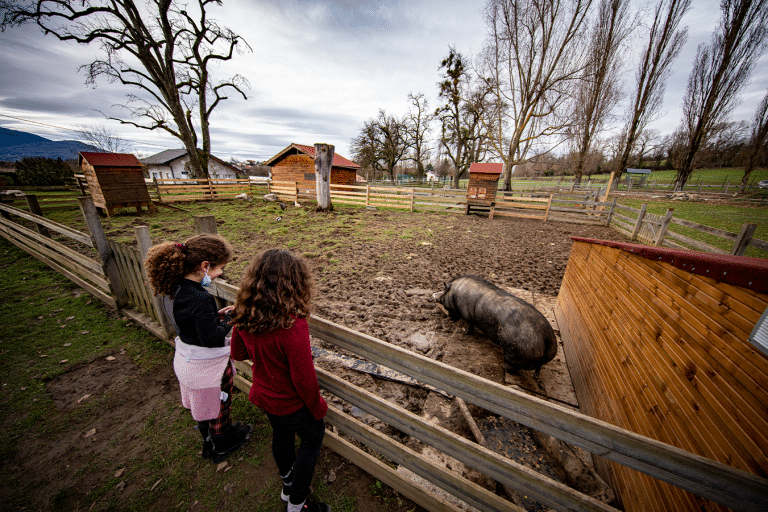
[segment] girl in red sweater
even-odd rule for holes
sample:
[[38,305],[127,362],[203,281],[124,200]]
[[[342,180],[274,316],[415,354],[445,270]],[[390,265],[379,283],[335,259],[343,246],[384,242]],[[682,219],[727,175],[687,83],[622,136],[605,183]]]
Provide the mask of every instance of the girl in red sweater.
[[[249,395],[250,401],[265,411],[273,429],[272,452],[283,482],[282,499],[287,502],[287,512],[330,512],[330,506],[323,503],[308,503],[307,499],[325,431],[323,418],[327,411],[327,404],[321,396],[312,358],[307,320],[313,287],[311,275],[305,262],[287,250],[269,249],[258,256],[244,272],[232,314],[233,329],[231,355],[234,360],[253,360],[253,382]],[[295,437],[298,433],[301,442],[297,453],[294,449]]]

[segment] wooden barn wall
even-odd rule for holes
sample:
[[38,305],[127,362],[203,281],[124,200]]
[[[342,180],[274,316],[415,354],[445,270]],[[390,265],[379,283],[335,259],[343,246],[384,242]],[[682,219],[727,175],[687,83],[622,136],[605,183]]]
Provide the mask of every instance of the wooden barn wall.
[[[768,295],[683,271],[671,265],[603,245],[574,242],[558,298],[557,319],[571,376],[583,412],[604,421],[763,477],[768,476],[768,359],[748,342],[748,336],[768,303]],[[613,462],[595,457],[599,469],[613,486],[627,511],[724,510],[720,506]]]
[[[467,187],[468,199],[473,202],[490,204],[495,201],[498,185],[499,174],[470,173],[470,179]],[[481,189],[485,189],[483,192]]]
[[[314,159],[307,155],[300,154],[286,156],[272,166],[272,180],[275,182],[297,182],[300,189],[315,189],[315,170]],[[356,175],[355,170],[333,167],[331,173],[331,184],[355,185]],[[305,179],[311,174],[312,179]]]
[[96,174],[98,178],[99,186],[107,208],[118,207],[123,204],[149,203],[150,199],[143,172],[141,168],[101,167],[96,168]]

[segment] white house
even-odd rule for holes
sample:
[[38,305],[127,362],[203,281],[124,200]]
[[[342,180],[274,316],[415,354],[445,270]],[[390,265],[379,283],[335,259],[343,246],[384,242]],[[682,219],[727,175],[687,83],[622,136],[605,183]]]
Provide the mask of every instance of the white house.
[[439,181],[440,179],[436,171],[432,170],[426,172],[426,179],[428,182],[433,181]]
[[[173,150],[166,150],[149,157],[140,161],[147,167],[148,178],[167,179],[185,179],[190,178],[189,173],[186,169],[186,165],[189,161],[189,157],[185,149],[177,149]],[[212,179],[236,179],[236,173],[237,169],[232,165],[225,162],[211,155],[209,163],[209,174]]]

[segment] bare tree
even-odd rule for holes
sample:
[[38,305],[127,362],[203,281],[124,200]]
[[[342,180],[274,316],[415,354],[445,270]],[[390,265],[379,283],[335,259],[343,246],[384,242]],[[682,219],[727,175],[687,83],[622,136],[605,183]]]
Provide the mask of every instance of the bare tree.
[[614,170],[619,174],[623,172],[637,143],[646,127],[658,114],[662,105],[666,82],[671,70],[671,66],[687,40],[687,27],[677,28],[683,16],[690,7],[691,0],[661,0],[655,8],[653,21],[648,34],[648,41],[643,52],[636,75],[634,97],[620,143],[620,148],[615,161]]
[[417,180],[422,180],[425,173],[424,166],[424,162],[428,160],[430,152],[429,142],[427,136],[430,130],[430,125],[434,118],[433,114],[429,112],[429,107],[428,102],[423,93],[415,95],[411,93],[408,97],[411,103],[411,107],[405,118],[405,143],[407,150],[410,150],[410,155],[406,159],[416,163]]
[[92,127],[80,126],[79,133],[82,142],[96,147],[99,151],[107,153],[123,153],[128,151],[130,147],[129,143],[118,135],[103,125]]
[[756,111],[751,129],[751,134],[747,148],[744,174],[740,185],[739,192],[743,193],[745,189],[751,173],[754,169],[761,155],[765,153],[766,146],[768,143],[768,94],[767,92]]
[[112,118],[122,123],[149,130],[162,129],[181,140],[189,155],[191,171],[196,175],[207,175],[210,156],[209,120],[214,110],[226,96],[227,91],[233,91],[246,98],[243,88],[248,84],[240,75],[216,83],[209,72],[213,66],[233,58],[234,52],[251,50],[246,42],[229,29],[220,26],[206,15],[211,4],[221,5],[221,0],[198,0],[192,5],[178,5],[175,0],[149,0],[140,7],[134,0],[85,0],[78,2],[63,0],[47,0],[29,1],[0,0],[0,10],[3,14],[1,29],[34,22],[47,34],[51,34],[63,41],[72,41],[82,44],[98,43],[105,56],[81,67],[87,71],[86,83],[94,85],[100,76],[138,90],[141,95],[128,93],[128,103],[120,106],[126,109],[136,121]]
[[[490,131],[504,164],[504,190],[510,190],[512,169],[516,164],[525,162],[527,153],[540,143],[561,134],[568,123],[567,116],[559,115],[563,105],[572,95],[574,85],[579,79],[587,61],[583,45],[587,16],[593,0],[489,0],[484,11],[490,34],[478,65],[484,78],[499,102],[509,105],[503,112],[506,123],[497,123],[495,130]],[[502,135],[507,129],[511,130],[511,136]]]
[[483,85],[473,87],[472,78],[466,66],[464,57],[452,47],[449,54],[441,63],[440,69],[444,69],[440,86],[439,96],[444,103],[436,110],[435,115],[439,121],[441,129],[440,144],[446,155],[453,165],[453,187],[458,189],[461,178],[467,173],[471,163],[484,160],[488,149],[488,131],[483,128],[486,115],[488,89]]
[[388,114],[380,108],[378,118],[365,121],[362,131],[352,142],[352,152],[357,162],[363,167],[369,166],[375,171],[386,173],[391,180],[395,181],[395,167],[403,158],[406,152],[405,124],[403,120]]
[[629,16],[629,0],[600,0],[598,12],[591,30],[589,48],[589,59],[573,100],[573,112],[572,123],[568,129],[575,149],[575,183],[580,183],[584,170],[585,161],[591,150],[596,137],[602,132],[611,112],[621,97],[620,74],[622,63],[620,51],[626,38],[632,31],[634,23]]
[[681,191],[698,163],[697,159],[700,149],[706,145],[712,133],[712,129],[727,119],[739,100],[739,92],[748,82],[755,62],[765,50],[768,31],[768,0],[721,0],[722,17],[709,44],[701,44],[698,48],[693,69],[689,75],[686,93],[683,103],[683,118],[677,131],[679,144],[675,160],[677,171],[674,190]]

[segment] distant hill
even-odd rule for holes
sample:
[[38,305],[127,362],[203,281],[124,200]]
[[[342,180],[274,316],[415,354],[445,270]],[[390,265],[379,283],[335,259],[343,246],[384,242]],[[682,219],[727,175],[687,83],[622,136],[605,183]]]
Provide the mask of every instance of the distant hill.
[[0,127],[0,160],[7,161],[15,161],[25,157],[34,157],[59,158],[64,160],[75,159],[80,151],[91,151],[98,152],[98,149],[92,146],[75,140],[59,141],[52,141],[43,137],[23,132]]

